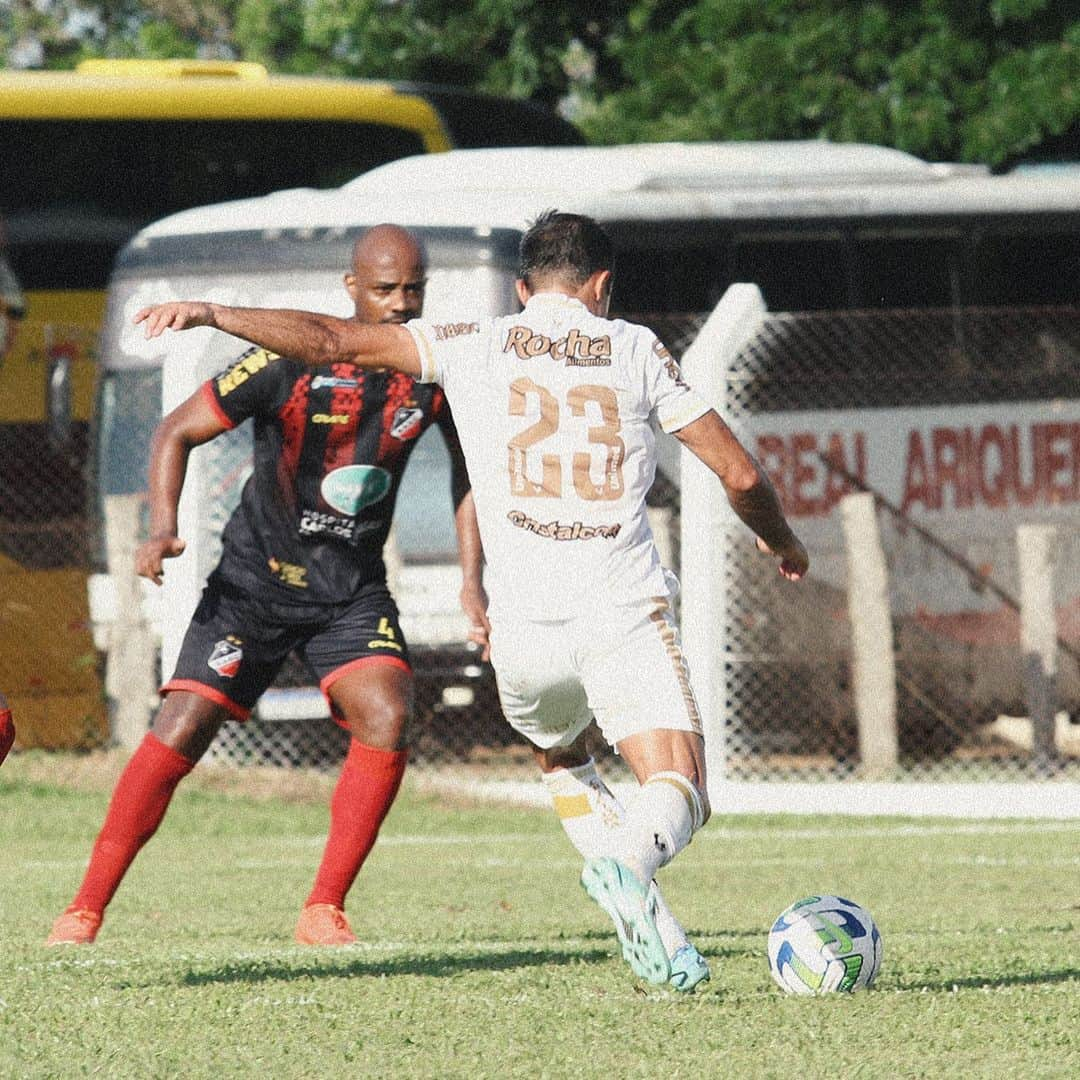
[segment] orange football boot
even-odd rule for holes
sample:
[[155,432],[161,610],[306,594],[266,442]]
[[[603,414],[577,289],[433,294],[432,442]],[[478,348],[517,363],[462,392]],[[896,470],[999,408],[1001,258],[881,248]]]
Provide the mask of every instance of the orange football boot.
[[296,926],[295,939],[298,944],[324,946],[341,946],[355,943],[357,939],[351,928],[343,910],[331,904],[325,903],[316,903],[303,908]]
[[102,922],[102,915],[88,910],[75,910],[62,913],[55,921],[50,934],[46,941],[45,945],[90,944],[94,942]]

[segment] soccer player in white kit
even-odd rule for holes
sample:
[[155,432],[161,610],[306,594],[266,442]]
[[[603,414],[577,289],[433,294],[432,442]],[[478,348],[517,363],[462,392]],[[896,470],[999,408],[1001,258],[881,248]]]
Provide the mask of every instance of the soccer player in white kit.
[[[806,550],[790,528],[766,476],[713,409],[691,390],[664,346],[648,328],[609,318],[613,247],[598,223],[584,216],[548,211],[522,236],[518,288],[522,313],[479,321],[372,326],[305,312],[239,308],[196,302],[169,302],[139,312],[148,336],[207,325],[313,365],[348,360],[365,367],[389,367],[443,386],[454,414],[472,485],[487,567],[491,655],[506,719],[530,741],[567,834],[586,860],[581,883],[612,919],[627,961],[639,977],[688,991],[708,977],[708,969],[655,888],[654,874],[684,848],[709,816],[702,727],[671,606],[678,582],[661,565],[646,517],[645,496],[655,476],[653,418],[718,474],[732,508],[757,536],[758,548],[778,558],[781,575],[796,581],[808,570]],[[604,736],[630,767],[641,787],[624,810],[583,751],[582,734],[593,716]],[[477,626],[473,638],[486,646],[488,628]]]

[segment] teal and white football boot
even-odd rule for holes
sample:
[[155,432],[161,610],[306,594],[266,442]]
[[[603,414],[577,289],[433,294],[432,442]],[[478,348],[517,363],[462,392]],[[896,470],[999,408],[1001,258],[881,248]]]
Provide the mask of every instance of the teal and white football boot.
[[668,982],[671,976],[670,962],[656,926],[656,903],[649,891],[626,866],[607,856],[587,861],[580,880],[587,893],[611,918],[621,944],[624,958],[639,977],[652,984],[659,985]]
[[670,974],[669,983],[677,991],[683,993],[692,993],[698,985],[709,980],[710,971],[707,963],[693,944],[688,942],[677,950],[670,959]]

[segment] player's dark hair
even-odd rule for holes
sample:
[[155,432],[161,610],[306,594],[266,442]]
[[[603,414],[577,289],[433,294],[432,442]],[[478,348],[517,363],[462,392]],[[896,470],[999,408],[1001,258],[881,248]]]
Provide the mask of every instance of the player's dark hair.
[[559,279],[576,288],[584,284],[595,271],[613,269],[614,253],[612,242],[600,225],[590,217],[550,209],[539,215],[524,234],[520,240],[518,275],[530,290],[546,280]]

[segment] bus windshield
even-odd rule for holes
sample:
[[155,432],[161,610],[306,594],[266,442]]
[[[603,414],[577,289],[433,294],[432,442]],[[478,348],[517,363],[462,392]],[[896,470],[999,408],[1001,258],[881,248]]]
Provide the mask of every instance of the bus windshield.
[[48,214],[83,219],[83,233],[100,233],[107,222],[131,233],[142,225],[176,211],[228,198],[238,199],[294,187],[334,187],[389,159],[425,152],[418,134],[390,126],[346,121],[214,120],[54,120],[28,119],[3,123],[4,154],[0,158],[0,189],[27,287],[87,287],[91,282],[66,260],[57,267],[54,256],[64,237],[54,237],[54,247],[30,254],[36,236],[46,239]]
[[389,126],[344,121],[24,120],[4,125],[0,181],[21,276],[27,289],[103,288],[117,247],[140,226],[176,211],[223,199],[250,197],[285,188],[336,186],[379,163],[425,150],[418,134]]

